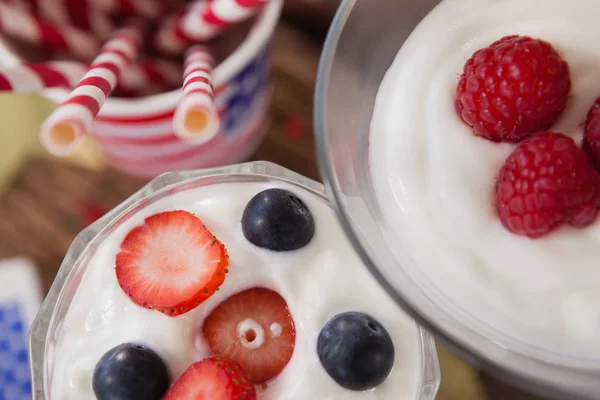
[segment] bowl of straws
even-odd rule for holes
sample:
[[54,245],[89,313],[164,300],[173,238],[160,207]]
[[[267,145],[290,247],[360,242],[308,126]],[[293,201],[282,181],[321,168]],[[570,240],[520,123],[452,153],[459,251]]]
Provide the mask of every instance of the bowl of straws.
[[126,173],[145,178],[151,178],[167,171],[210,167],[240,162],[248,158],[260,143],[268,127],[268,109],[270,101],[269,62],[270,41],[280,15],[283,0],[35,0],[0,1],[0,91],[39,93],[58,106],[40,127],[40,139],[47,150],[56,156],[66,156],[76,150],[84,136],[92,136],[112,166]]

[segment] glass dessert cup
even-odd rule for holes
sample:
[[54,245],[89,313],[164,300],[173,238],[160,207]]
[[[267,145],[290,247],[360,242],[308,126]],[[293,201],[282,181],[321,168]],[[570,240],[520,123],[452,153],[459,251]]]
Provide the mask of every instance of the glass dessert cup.
[[[80,233],[73,242],[66,256],[55,280],[32,326],[30,334],[30,353],[33,377],[34,400],[49,399],[54,354],[61,326],[91,258],[100,243],[123,222],[140,210],[161,199],[175,193],[217,183],[238,182],[278,182],[290,184],[316,197],[329,204],[322,185],[307,178],[274,164],[266,162],[254,162],[211,169],[167,173],[156,178],[127,200]],[[421,360],[421,370],[418,374],[420,379],[417,400],[430,400],[435,398],[440,382],[440,376],[435,344],[431,336],[425,331],[417,326]]]
[[[600,387],[599,360],[579,358],[566,354],[555,353],[526,343],[488,325],[453,301],[420,270],[400,241],[389,240],[394,237],[388,221],[384,218],[374,190],[369,161],[369,137],[376,96],[383,78],[403,44],[416,26],[440,1],[436,0],[399,1],[371,0],[347,0],[342,3],[328,36],[321,62],[316,93],[315,116],[319,162],[328,195],[347,235],[365,263],[379,282],[398,303],[445,344],[466,360],[491,372],[504,380],[545,396],[573,399],[597,399]],[[393,250],[388,242],[395,242]]]

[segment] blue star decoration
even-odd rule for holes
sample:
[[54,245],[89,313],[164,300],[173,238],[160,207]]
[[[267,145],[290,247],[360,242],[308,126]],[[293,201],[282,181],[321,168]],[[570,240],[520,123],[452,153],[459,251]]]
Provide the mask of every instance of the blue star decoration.
[[230,84],[233,90],[233,94],[229,98],[226,103],[226,107],[228,111],[221,123],[225,135],[232,134],[239,127],[248,121],[252,114],[252,110],[257,100],[267,88],[269,77],[269,60],[270,48],[267,47],[247,66],[234,78]]
[[18,304],[14,303],[0,304],[0,400],[31,400],[32,396],[31,389],[31,379],[28,356],[27,341],[27,331],[23,317],[23,314]]

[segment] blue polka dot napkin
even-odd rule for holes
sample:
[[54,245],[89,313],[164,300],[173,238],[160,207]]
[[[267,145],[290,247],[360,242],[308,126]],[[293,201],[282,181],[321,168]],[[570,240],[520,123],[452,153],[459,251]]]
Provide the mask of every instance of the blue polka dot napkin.
[[41,304],[42,293],[36,268],[30,261],[24,258],[14,258],[0,261],[0,400],[32,400],[31,379],[28,355],[28,336],[29,328]]

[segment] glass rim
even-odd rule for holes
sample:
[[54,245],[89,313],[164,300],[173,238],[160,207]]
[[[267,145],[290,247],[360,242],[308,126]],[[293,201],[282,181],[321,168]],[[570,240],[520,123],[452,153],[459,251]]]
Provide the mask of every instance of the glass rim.
[[[318,163],[322,178],[332,206],[348,239],[357,253],[374,277],[398,305],[429,331],[450,350],[473,365],[481,368],[508,383],[550,398],[563,398],[587,400],[591,399],[598,384],[598,372],[595,368],[581,368],[561,365],[551,360],[537,358],[510,347],[501,340],[492,339],[464,324],[437,304],[433,306],[446,317],[446,321],[434,321],[417,302],[407,296],[388,280],[363,245],[358,228],[352,220],[350,206],[346,206],[343,200],[344,195],[335,172],[334,161],[327,131],[327,100],[329,85],[329,80],[336,57],[339,43],[342,38],[346,24],[358,0],[343,0],[330,27],[323,49],[318,70],[314,102],[314,124]],[[558,358],[573,360],[573,358],[555,353]],[[535,349],[528,344],[521,343],[521,347]]]
[[[30,329],[29,338],[29,358],[32,377],[32,395],[34,400],[46,399],[49,392],[48,383],[47,359],[50,330],[57,307],[64,293],[63,289],[78,265],[84,261],[91,246],[101,239],[103,232],[115,222],[134,209],[139,202],[168,190],[191,183],[200,179],[219,178],[263,178],[288,183],[312,193],[331,206],[322,184],[288,169],[267,161],[254,161],[221,167],[165,173],[155,178],[113,209],[79,233],[72,242],[65,256],[55,279]],[[421,356],[420,386],[418,392],[419,400],[433,400],[438,390],[441,379],[435,343],[432,335],[424,329],[414,320]]]

